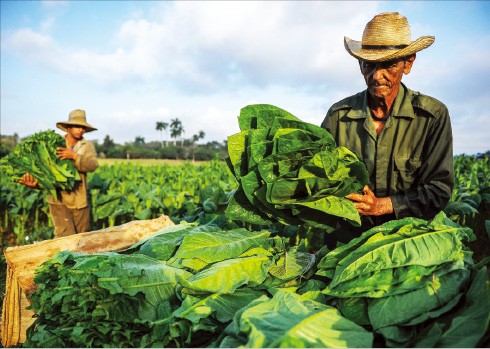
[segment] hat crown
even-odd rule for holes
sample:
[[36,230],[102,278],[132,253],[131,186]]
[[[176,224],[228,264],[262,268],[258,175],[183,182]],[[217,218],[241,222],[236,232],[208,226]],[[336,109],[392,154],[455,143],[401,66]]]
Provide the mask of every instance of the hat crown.
[[406,18],[395,11],[390,13],[382,13],[376,16],[369,22],[367,24],[364,30],[362,38],[362,46],[389,46],[410,45],[411,41],[411,34],[410,27]]
[[80,109],[72,110],[69,114],[69,120],[64,122],[59,122],[55,125],[59,128],[64,131],[67,131],[67,128],[73,126],[80,126],[85,127],[87,133],[88,132],[89,132],[97,130],[96,128],[87,123],[86,119],[86,115],[85,111]]
[[86,115],[85,111],[80,109],[78,109],[71,111],[69,114],[69,121],[82,119],[85,120],[86,120]]

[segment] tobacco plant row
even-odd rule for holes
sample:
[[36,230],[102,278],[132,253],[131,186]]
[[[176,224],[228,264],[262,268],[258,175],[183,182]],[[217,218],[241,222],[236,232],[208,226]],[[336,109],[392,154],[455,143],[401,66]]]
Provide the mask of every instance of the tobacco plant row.
[[[198,220],[225,219],[223,214],[232,193],[237,187],[236,181],[224,162],[216,160],[196,166],[190,162],[182,165],[154,165],[146,166],[118,163],[100,166],[95,172],[89,174],[89,191],[92,213],[91,230],[97,230],[135,220],[156,218],[163,214],[168,215],[177,223],[183,220],[190,222]],[[18,184],[10,182],[3,174],[0,178],[0,232],[2,237],[1,246],[2,250],[9,246],[21,245],[52,238],[53,227],[50,219],[44,191],[32,190]],[[487,239],[490,228],[490,163],[487,157],[478,158],[470,155],[457,155],[454,160],[456,179],[451,200],[444,211],[455,223],[472,228],[480,239]]]
[[[182,221],[206,223],[212,220],[227,223],[224,213],[231,195],[238,186],[236,180],[223,161],[214,160],[208,163],[196,165],[189,162],[182,165],[156,165],[144,166],[121,163],[100,166],[95,172],[89,174],[89,192],[92,209],[92,217],[91,230],[96,230],[140,219],[156,218],[163,214],[170,216],[176,224]],[[487,256],[490,245],[490,163],[488,158],[465,155],[458,155],[454,160],[456,180],[451,201],[444,210],[448,217],[458,224],[473,229],[477,239],[472,245],[476,261]],[[53,230],[46,202],[46,192],[29,189],[19,184],[13,183],[4,175],[0,175],[0,234],[1,238],[0,251],[0,270],[4,271],[3,250],[8,247],[21,245],[52,238]],[[273,230],[282,229],[283,235],[298,237],[295,227],[268,226],[263,228]],[[4,275],[0,275],[0,295],[3,295],[3,290]],[[300,237],[313,240],[312,234],[304,233]],[[251,229],[250,225],[242,226]]]

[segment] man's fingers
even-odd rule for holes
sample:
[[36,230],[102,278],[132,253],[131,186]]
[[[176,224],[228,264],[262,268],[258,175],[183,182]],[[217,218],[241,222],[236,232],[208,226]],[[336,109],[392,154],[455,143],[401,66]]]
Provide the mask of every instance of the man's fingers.
[[366,203],[353,203],[357,210],[360,211],[358,210],[366,211],[370,211],[372,207],[372,206]]
[[370,205],[371,205],[374,203],[374,199],[373,197],[369,195],[355,194],[350,194],[345,197],[355,202],[359,202],[366,203]]
[[360,194],[352,193],[354,194],[350,194],[346,196],[346,198],[354,201],[363,201],[363,199],[364,195]]
[[363,193],[366,195],[371,196],[369,197],[374,197],[374,193],[373,192],[369,187],[370,186],[366,185],[365,186],[363,189]]

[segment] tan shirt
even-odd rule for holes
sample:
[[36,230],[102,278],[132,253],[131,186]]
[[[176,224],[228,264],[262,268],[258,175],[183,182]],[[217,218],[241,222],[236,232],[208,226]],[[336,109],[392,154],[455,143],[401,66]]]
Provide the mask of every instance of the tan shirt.
[[88,191],[87,172],[93,172],[98,166],[98,160],[97,162],[95,147],[93,143],[82,138],[73,148],[78,157],[74,164],[80,175],[81,181],[76,183],[74,188],[70,191],[66,191],[58,190],[57,199],[50,195],[47,196],[47,202],[51,204],[65,205],[71,209],[77,209],[84,208],[89,206],[87,193]]

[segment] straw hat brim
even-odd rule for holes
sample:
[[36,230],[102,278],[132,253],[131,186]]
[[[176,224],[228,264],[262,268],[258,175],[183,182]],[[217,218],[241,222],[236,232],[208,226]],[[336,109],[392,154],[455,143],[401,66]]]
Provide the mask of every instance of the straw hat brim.
[[428,47],[434,42],[435,38],[434,36],[422,36],[405,47],[400,49],[383,49],[379,50],[371,49],[363,49],[360,41],[353,40],[347,37],[344,37],[344,45],[349,54],[358,59],[370,62],[380,62],[393,60],[411,55]]
[[91,132],[96,130],[98,129],[94,127],[85,122],[81,121],[80,122],[74,121],[70,121],[66,122],[58,122],[56,125],[58,128],[66,132],[67,132],[67,127],[72,126],[81,126],[85,127],[86,131],[87,132]]

